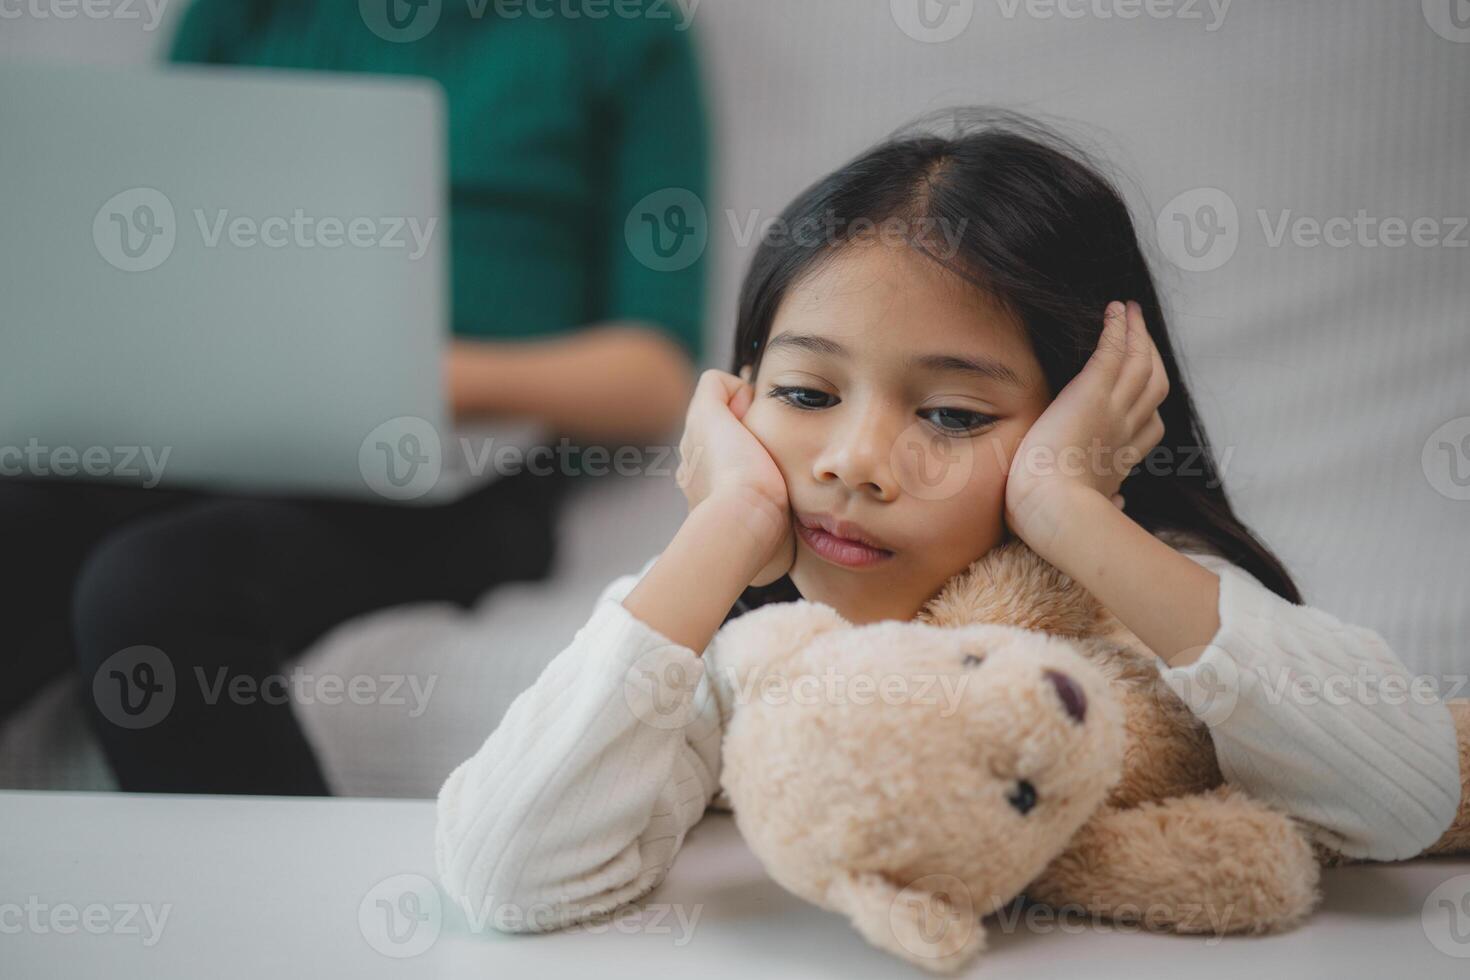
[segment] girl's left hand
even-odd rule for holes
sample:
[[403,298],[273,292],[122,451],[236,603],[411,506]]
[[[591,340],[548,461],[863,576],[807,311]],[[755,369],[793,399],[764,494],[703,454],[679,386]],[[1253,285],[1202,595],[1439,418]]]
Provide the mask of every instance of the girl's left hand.
[[1055,525],[1055,521],[1040,516],[1081,490],[1098,493],[1120,507],[1124,504],[1117,491],[1126,476],[1162,439],[1165,427],[1157,409],[1170,391],[1166,371],[1136,302],[1109,304],[1098,346],[1081,371],[1066,385],[1028,431],[1011,461],[1006,488],[1006,519],[1013,532],[1026,541],[1029,528]]

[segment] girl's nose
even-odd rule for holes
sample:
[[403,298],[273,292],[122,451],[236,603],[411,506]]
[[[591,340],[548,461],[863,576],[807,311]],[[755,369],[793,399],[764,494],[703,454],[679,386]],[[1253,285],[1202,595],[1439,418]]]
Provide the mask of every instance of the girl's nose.
[[855,493],[867,494],[879,500],[890,500],[899,488],[892,472],[892,458],[893,439],[878,412],[852,412],[831,432],[827,442],[813,462],[813,476],[820,484],[838,480]]

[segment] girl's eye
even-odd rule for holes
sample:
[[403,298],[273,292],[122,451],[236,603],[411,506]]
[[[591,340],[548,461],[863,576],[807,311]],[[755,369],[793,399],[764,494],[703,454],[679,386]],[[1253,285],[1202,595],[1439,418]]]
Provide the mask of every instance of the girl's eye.
[[[937,428],[948,434],[964,435],[981,429],[996,421],[994,417],[982,413],[961,409],[939,408],[925,410],[919,414],[924,417],[938,417],[934,423]],[[768,395],[802,410],[816,410],[831,407],[824,401],[832,397],[817,390],[794,386],[772,386]],[[813,400],[822,403],[814,404]]]
[[770,390],[770,396],[778,399],[799,409],[812,410],[829,406],[819,404],[815,405],[798,399],[813,397],[820,399],[830,397],[819,391],[800,387],[784,386],[773,386]]
[[993,417],[982,413],[962,409],[941,408],[928,410],[922,414],[938,416],[948,419],[948,424],[944,421],[935,421],[936,426],[942,431],[952,434],[963,434],[976,431],[997,420]]

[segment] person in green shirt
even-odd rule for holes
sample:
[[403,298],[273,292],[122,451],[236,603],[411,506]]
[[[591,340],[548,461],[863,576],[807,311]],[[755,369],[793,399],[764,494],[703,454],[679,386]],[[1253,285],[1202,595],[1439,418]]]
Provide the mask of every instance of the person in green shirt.
[[[444,87],[448,116],[453,339],[445,368],[450,405],[457,419],[486,415],[536,419],[577,446],[643,444],[677,434],[703,353],[704,243],[698,224],[707,184],[707,133],[695,47],[672,2],[582,4],[575,0],[517,5],[459,0],[196,0],[184,14],[169,55],[174,62],[428,76]],[[56,649],[74,649],[83,702],[121,789],[135,791],[324,794],[331,790],[284,692],[291,661],[327,630],[353,616],[404,602],[446,600],[468,605],[496,583],[545,577],[554,553],[554,522],[569,473],[540,476],[523,469],[442,507],[256,498],[73,482],[0,486],[0,531],[44,528],[49,551],[14,598],[37,626],[21,679],[0,697],[1,718],[67,665]],[[146,682],[159,675],[112,670],[117,652],[141,647],[162,652],[174,679],[173,702],[161,719],[139,726],[108,710],[112,680]],[[404,26],[431,14],[436,20],[422,35]]]
[[[170,57],[177,62],[425,75],[440,82],[448,99],[453,332],[457,338],[448,369],[454,406],[459,412],[525,415],[547,420],[571,436],[593,439],[665,433],[681,416],[693,391],[685,370],[701,361],[705,268],[703,258],[662,263],[652,248],[631,248],[625,233],[628,217],[641,202],[677,205],[684,190],[700,201],[707,196],[707,133],[695,47],[673,0],[626,0],[618,5],[566,1],[514,4],[489,0],[444,0],[431,31],[416,40],[385,39],[363,13],[376,4],[426,18],[429,8],[392,0],[194,0],[177,34]],[[569,339],[566,344],[508,345],[504,340]]]

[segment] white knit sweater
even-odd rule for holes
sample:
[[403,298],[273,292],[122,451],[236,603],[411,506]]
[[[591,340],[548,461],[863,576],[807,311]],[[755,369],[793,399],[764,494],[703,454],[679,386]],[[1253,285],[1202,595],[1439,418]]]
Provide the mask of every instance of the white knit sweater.
[[[450,897],[505,929],[530,932],[563,927],[636,900],[661,882],[689,830],[711,805],[724,805],[720,791],[722,712],[710,675],[717,669],[722,630],[699,657],[631,615],[621,602],[658,556],[634,573],[618,577],[602,591],[587,622],[532,686],[520,694],[478,752],[454,770],[439,793],[436,838],[437,870]],[[1460,785],[1454,725],[1446,705],[1409,686],[1408,671],[1380,635],[1312,608],[1291,605],[1222,557],[1184,551],[1220,576],[1219,632],[1195,664],[1162,670],[1164,679],[1210,727],[1222,774],[1255,797],[1307,822],[1316,838],[1351,856],[1385,860],[1412,857],[1440,837],[1457,812]],[[629,695],[629,678],[685,678],[659,692],[662,724]]]

